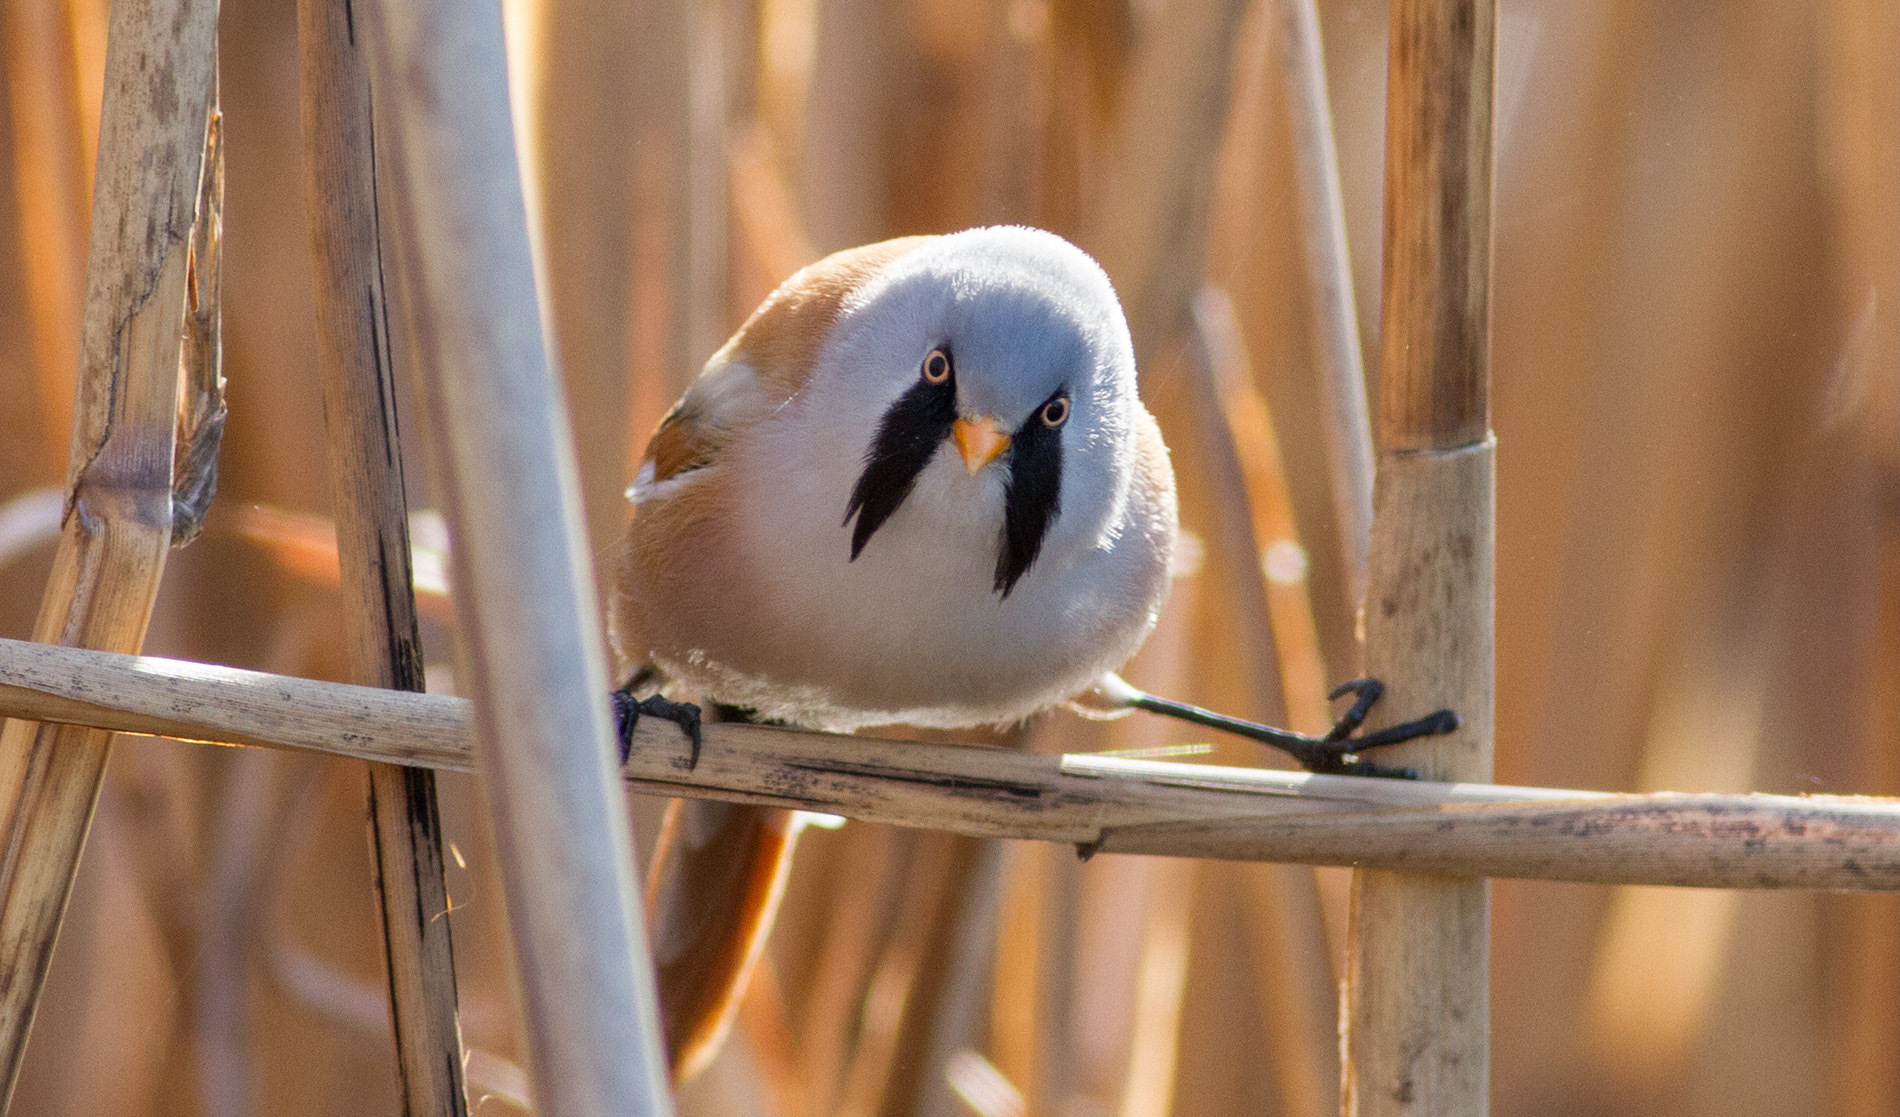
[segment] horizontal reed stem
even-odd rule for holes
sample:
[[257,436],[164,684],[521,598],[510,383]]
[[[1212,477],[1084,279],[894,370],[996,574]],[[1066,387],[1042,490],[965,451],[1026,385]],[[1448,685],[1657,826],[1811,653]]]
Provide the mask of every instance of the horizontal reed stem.
[[[699,765],[689,771],[686,742],[675,725],[649,718],[640,723],[624,776],[639,790],[825,812],[863,820],[982,836],[1057,841],[1110,852],[1365,866],[1435,873],[1606,883],[1841,890],[1900,890],[1900,800],[1865,797],[1603,792],[1369,779],[1074,754],[1054,757],[981,746],[936,745],[731,724],[707,724]],[[457,771],[475,770],[468,701],[316,681],[191,663],[0,640],[0,715],[217,743],[289,748]]]

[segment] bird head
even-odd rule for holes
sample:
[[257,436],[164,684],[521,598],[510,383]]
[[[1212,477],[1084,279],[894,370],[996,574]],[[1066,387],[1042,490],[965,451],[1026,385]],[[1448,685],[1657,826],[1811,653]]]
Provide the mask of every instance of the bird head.
[[888,264],[847,300],[819,361],[861,440],[862,454],[843,514],[855,562],[910,501],[969,501],[993,525],[996,554],[993,591],[1005,599],[1053,542],[1096,544],[1115,521],[1134,461],[1130,431],[1136,400],[1134,359],[1125,320],[1107,278],[1091,258],[1054,234],[1005,226],[934,238]]

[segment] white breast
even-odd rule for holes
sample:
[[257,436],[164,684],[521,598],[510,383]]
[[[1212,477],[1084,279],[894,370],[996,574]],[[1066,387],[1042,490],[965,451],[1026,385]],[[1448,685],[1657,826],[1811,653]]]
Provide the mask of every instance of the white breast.
[[743,448],[720,464],[737,498],[725,533],[749,585],[747,614],[700,627],[691,645],[661,651],[662,665],[712,698],[797,724],[836,730],[895,723],[946,728],[1013,721],[1067,698],[1126,661],[1152,625],[1163,593],[1173,510],[1153,492],[1138,492],[1121,506],[1122,520],[1103,533],[1052,532],[1039,560],[1005,600],[993,588],[1004,496],[1000,469],[969,475],[952,449],[941,449],[910,495],[852,562],[843,512],[864,448],[848,440],[811,438],[812,423],[798,410],[824,402],[797,398],[754,430]]

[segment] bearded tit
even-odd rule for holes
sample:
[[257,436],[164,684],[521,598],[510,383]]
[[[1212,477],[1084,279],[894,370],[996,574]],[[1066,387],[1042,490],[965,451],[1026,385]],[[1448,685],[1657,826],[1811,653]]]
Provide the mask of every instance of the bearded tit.
[[[1177,528],[1174,475],[1157,425],[1138,397],[1133,345],[1109,279],[1090,257],[1052,233],[1002,226],[888,241],[830,255],[787,279],[714,356],[655,432],[629,493],[636,510],[620,554],[610,628],[618,656],[677,697],[691,695],[761,720],[839,732],[880,725],[956,728],[1012,723],[1085,693],[1113,707],[1146,709],[1241,733],[1287,750],[1312,770],[1396,775],[1353,757],[1357,750],[1456,727],[1448,712],[1364,737],[1350,737],[1379,691],[1368,679],[1346,685],[1359,701],[1325,738],[1291,734],[1144,694],[1115,676],[1154,626],[1166,595]],[[736,988],[759,949],[788,865],[792,831],[786,811],[700,804],[671,816],[649,881],[668,1035],[681,1076],[715,1047]],[[615,695],[624,738],[641,713],[673,717],[697,737],[696,708],[655,696],[636,701],[631,686]]]

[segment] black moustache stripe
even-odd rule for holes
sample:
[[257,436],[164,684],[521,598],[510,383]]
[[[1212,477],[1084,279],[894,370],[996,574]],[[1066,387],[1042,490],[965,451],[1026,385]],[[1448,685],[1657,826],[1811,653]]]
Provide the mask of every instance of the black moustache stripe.
[[843,522],[849,525],[854,515],[858,519],[852,534],[851,557],[854,561],[870,538],[909,495],[919,475],[949,435],[957,418],[953,377],[941,385],[920,380],[889,408],[866,455],[863,469],[853,489]]
[[[855,515],[850,557],[854,561],[870,539],[905,500],[940,445],[951,436],[956,417],[954,380],[938,385],[920,381],[902,395],[883,416],[849,500],[843,524],[850,525]],[[1005,486],[1005,510],[993,589],[1004,599],[1036,561],[1048,532],[1060,510],[1062,448],[1060,430],[1042,424],[1040,408],[1012,435]]]
[[1001,547],[995,573],[994,589],[1005,599],[1018,581],[1036,561],[1049,528],[1060,511],[1061,466],[1062,460],[1061,429],[1048,427],[1041,420],[1042,406],[1012,435]]

